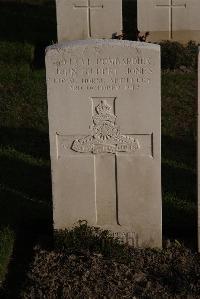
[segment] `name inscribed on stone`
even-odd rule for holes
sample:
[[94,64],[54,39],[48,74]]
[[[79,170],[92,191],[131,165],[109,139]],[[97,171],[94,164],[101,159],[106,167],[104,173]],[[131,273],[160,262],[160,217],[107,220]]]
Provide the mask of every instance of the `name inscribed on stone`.
[[124,90],[134,90],[146,85],[150,84],[152,75],[152,59],[149,57],[136,56],[138,57],[127,57],[123,58],[119,57],[96,57],[80,58],[71,56],[67,59],[59,60],[54,62],[54,73],[51,78],[48,78],[52,83],[66,85],[66,88],[75,91],[101,91]]

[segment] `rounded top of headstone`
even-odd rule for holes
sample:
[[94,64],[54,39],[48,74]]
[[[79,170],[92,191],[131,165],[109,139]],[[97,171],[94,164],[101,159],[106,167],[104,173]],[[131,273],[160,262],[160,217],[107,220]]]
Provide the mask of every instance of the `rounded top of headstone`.
[[54,44],[46,48],[46,54],[50,51],[55,50],[59,51],[60,50],[79,47],[92,46],[98,46],[96,47],[103,46],[116,47],[116,46],[120,47],[131,48],[145,48],[151,50],[149,49],[156,51],[160,51],[160,45],[150,43],[134,41],[122,40],[108,39],[102,40],[104,39],[93,39],[89,40],[77,40]]

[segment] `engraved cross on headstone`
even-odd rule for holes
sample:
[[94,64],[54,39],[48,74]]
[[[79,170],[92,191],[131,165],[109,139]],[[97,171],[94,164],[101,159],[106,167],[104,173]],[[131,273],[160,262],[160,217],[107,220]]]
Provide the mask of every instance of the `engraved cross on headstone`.
[[168,0],[168,4],[156,4],[156,7],[160,8],[164,7],[162,8],[168,8],[169,14],[169,39],[172,39],[173,37],[173,9],[182,8],[186,8],[186,4],[185,0],[183,0],[183,4],[176,4],[175,5],[174,0]]
[[92,24],[91,17],[91,10],[94,9],[100,9],[104,7],[103,4],[96,5],[92,5],[91,0],[86,0],[88,1],[87,5],[81,5],[75,4],[74,7],[76,9],[80,8],[87,9],[87,13],[88,25],[88,33],[89,37],[92,37],[92,31],[91,22]]
[[91,132],[91,135],[74,140],[71,146],[71,149],[79,153],[92,153],[94,157],[94,175],[96,216],[96,223],[99,225],[120,225],[118,214],[118,195],[117,172],[117,157],[119,152],[126,153],[132,153],[139,150],[140,146],[139,141],[130,135],[121,135],[119,126],[117,124],[117,117],[115,114],[115,102],[116,98],[92,98],[92,123],[90,128]]

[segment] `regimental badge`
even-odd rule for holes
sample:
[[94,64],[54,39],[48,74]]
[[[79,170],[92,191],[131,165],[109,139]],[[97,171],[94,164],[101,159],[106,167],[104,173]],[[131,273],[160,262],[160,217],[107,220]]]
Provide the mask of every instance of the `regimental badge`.
[[111,112],[111,108],[106,101],[107,100],[102,100],[100,104],[95,107],[95,114],[93,117],[93,123],[91,126],[91,135],[78,139],[74,140],[72,144],[71,149],[77,152],[86,153],[90,152],[95,154],[102,153],[111,153],[115,154],[117,152],[134,152],[140,148],[138,140],[129,136],[123,135],[120,132],[120,128],[116,123],[117,117]]

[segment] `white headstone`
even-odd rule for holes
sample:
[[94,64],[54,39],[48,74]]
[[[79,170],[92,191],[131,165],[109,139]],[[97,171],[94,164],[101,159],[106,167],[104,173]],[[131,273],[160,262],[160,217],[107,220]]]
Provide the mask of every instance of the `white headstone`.
[[148,41],[152,41],[171,40],[177,41],[185,43],[191,40],[200,41],[200,19],[199,15],[200,9],[200,0],[138,0],[138,30],[142,33],[146,32],[150,32],[148,39]]
[[79,40],[93,38],[112,38],[112,34],[121,34],[122,28],[122,0],[56,0],[57,20],[57,25],[58,41],[60,42],[70,40]]
[[54,228],[59,229],[70,227],[79,220],[87,220],[88,224],[111,230],[117,236],[135,246],[161,247],[161,151],[160,146],[161,130],[160,46],[145,43],[111,40],[89,40],[87,41],[75,41],[49,47],[46,54],[46,61],[49,121],[52,173],[54,218]]

